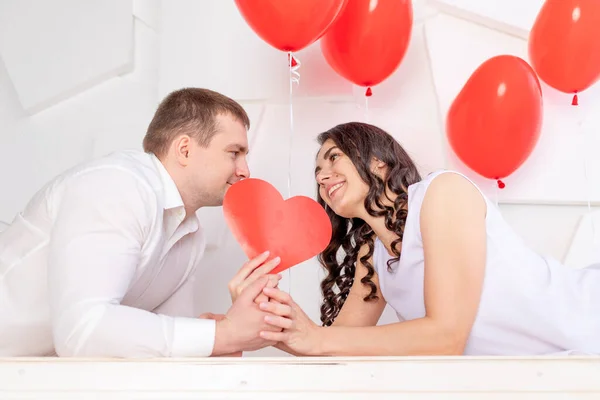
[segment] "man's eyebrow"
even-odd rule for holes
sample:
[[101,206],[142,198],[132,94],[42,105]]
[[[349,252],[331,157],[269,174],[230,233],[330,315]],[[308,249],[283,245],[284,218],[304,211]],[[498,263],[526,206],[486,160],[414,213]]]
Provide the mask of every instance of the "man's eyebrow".
[[236,150],[244,153],[247,154],[249,153],[249,149],[247,147],[237,144],[233,144],[227,147],[230,149],[234,149]]

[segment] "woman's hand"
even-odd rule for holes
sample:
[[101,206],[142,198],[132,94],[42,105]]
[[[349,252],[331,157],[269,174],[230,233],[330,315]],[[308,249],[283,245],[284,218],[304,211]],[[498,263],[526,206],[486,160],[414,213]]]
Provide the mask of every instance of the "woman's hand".
[[316,355],[320,354],[319,346],[320,342],[320,334],[323,328],[315,324],[297,304],[293,300],[290,295],[276,288],[264,287],[263,292],[270,300],[259,303],[259,307],[263,310],[268,312],[272,315],[265,316],[265,322],[270,325],[282,329],[282,332],[264,331],[260,331],[260,336],[265,339],[282,343],[287,348],[286,351],[299,355]]
[[[246,287],[250,285],[258,279],[272,271],[280,262],[280,258],[277,257],[265,263],[270,253],[267,251],[245,263],[231,280],[228,285],[228,287],[231,297],[233,303]],[[266,286],[272,288],[277,287],[279,280],[283,277],[279,274],[269,275],[269,281]],[[260,294],[255,301],[257,304],[268,300],[265,294]]]

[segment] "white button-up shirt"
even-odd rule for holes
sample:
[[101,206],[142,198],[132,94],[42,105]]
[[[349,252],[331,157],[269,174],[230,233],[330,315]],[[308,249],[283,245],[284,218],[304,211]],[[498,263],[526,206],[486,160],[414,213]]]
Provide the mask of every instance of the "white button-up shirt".
[[39,356],[56,354],[63,356],[160,357],[209,356],[214,347],[215,321],[195,318],[193,311],[193,274],[205,248],[204,234],[195,215],[185,218],[184,206],[176,185],[159,160],[153,155],[137,151],[122,151],[76,167],[57,177],[38,192],[23,211],[17,215],[11,225],[0,232],[0,356]]

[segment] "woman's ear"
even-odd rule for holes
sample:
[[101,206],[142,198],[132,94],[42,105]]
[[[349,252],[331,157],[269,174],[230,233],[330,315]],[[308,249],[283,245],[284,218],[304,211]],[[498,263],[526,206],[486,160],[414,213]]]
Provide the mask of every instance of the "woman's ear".
[[386,167],[386,163],[380,160],[375,157],[373,157],[373,159],[371,163],[371,169],[372,173],[379,175],[381,175],[384,171],[384,167]]

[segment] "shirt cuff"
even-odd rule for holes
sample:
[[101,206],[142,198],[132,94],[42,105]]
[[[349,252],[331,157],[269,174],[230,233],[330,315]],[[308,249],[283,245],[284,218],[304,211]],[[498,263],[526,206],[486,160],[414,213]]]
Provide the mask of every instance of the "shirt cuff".
[[173,337],[171,352],[171,357],[207,357],[211,355],[214,347],[216,330],[216,321],[209,319],[185,318],[174,318]]

